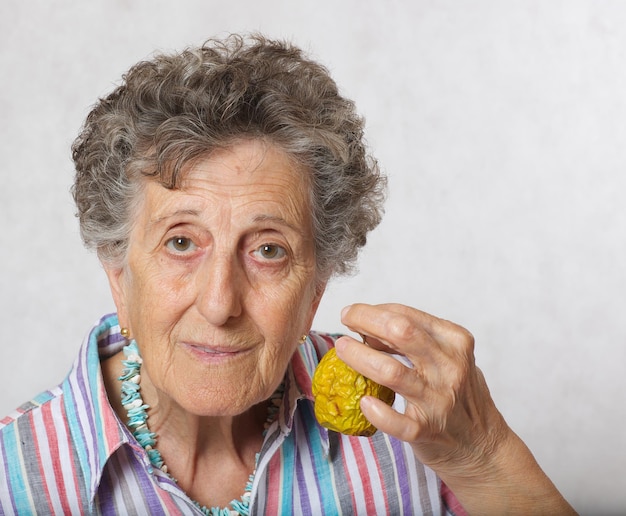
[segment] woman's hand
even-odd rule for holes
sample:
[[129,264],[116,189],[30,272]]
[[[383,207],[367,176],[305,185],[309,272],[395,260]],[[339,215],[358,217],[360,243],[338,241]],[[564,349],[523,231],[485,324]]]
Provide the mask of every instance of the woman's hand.
[[[539,467],[528,449],[508,426],[494,404],[481,371],[474,364],[474,337],[464,328],[407,306],[395,304],[375,305],[355,304],[343,310],[342,321],[348,328],[364,337],[366,344],[344,336],[336,342],[337,355],[349,365],[367,377],[394,390],[404,398],[407,404],[404,413],[399,413],[379,400],[369,397],[361,398],[361,408],[365,416],[380,430],[410,444],[419,460],[436,471],[470,513],[474,511],[484,514],[533,513],[537,510],[561,514],[571,509]],[[410,364],[400,361],[389,354],[402,355]]]

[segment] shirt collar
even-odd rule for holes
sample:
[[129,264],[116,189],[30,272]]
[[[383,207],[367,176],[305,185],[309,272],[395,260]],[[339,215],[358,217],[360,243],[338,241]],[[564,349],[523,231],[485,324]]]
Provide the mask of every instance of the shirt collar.
[[[285,392],[278,420],[280,429],[282,435],[288,435],[291,431],[298,403],[309,403],[308,409],[313,411],[314,399],[312,392],[312,378],[316,367],[321,357],[333,346],[337,336],[325,333],[310,332],[303,344],[299,345],[290,362],[286,376]],[[327,455],[330,444],[328,430],[315,421],[315,427],[319,433],[320,441]]]
[[93,328],[80,349],[79,355],[63,384],[64,402],[68,418],[68,426],[72,435],[86,488],[90,495],[90,500],[94,500],[102,475],[106,463],[113,453],[123,445],[128,443],[135,448],[139,446],[131,436],[110,405],[104,383],[99,362],[117,353],[125,344],[125,339],[121,335],[117,316],[112,314],[103,317]]

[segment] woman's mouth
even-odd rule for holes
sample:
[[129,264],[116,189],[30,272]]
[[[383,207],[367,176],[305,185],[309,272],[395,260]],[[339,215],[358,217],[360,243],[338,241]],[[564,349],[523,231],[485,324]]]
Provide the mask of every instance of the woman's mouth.
[[230,347],[214,346],[204,344],[190,343],[182,343],[182,347],[184,348],[195,357],[203,361],[213,362],[217,361],[226,360],[238,357],[249,352],[249,349],[234,349]]

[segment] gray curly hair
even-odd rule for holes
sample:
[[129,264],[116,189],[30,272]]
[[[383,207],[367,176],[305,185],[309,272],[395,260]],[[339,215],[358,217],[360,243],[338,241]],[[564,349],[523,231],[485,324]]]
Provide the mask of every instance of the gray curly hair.
[[318,278],[327,279],[334,274],[344,274],[352,271],[360,248],[366,243],[366,234],[380,223],[386,182],[375,160],[368,154],[363,137],[364,120],[356,113],[353,102],[341,96],[326,68],[304,56],[302,51],[289,43],[269,40],[259,35],[245,37],[232,35],[223,40],[209,40],[199,48],[189,48],[178,54],[161,54],[135,65],[124,75],[122,84],[95,105],[72,146],[72,154],[76,169],[75,183],[72,188],[82,237],[87,247],[95,249],[103,263],[122,264],[126,253],[134,208],[143,177],[152,177],[169,189],[179,187],[182,168],[195,160],[247,138],[266,140],[278,146],[308,172]]

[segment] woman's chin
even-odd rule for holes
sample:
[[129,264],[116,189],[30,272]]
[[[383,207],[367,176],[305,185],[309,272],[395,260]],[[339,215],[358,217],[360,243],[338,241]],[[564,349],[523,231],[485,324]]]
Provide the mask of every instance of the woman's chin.
[[233,417],[242,414],[268,397],[262,389],[255,388],[256,381],[248,374],[228,377],[221,375],[208,381],[199,380],[195,381],[191,378],[177,382],[172,398],[176,404],[188,413],[201,417]]

